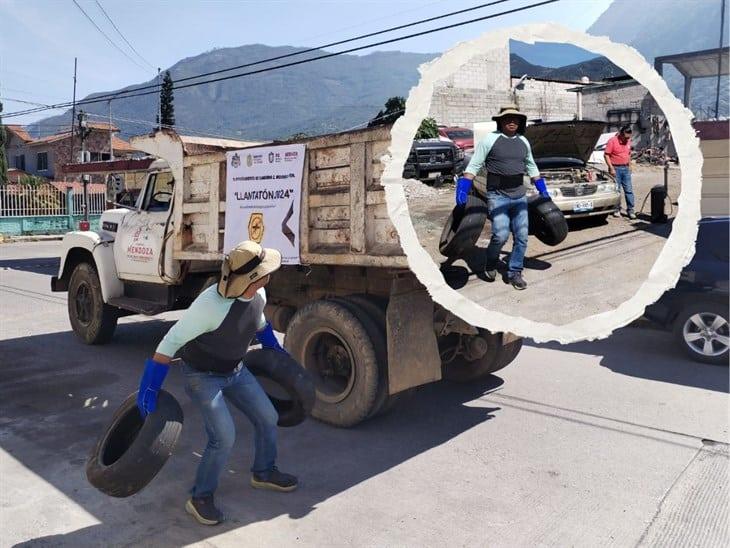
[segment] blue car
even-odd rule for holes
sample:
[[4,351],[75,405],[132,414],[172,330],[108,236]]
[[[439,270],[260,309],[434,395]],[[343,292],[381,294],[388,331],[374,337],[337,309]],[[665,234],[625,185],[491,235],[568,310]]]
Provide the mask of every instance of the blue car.
[[727,366],[730,337],[728,320],[730,304],[728,289],[729,283],[729,247],[730,217],[713,217],[700,220],[695,255],[683,271],[676,287],[668,291],[655,303],[646,308],[645,317],[673,331],[676,341],[686,354],[696,361]]

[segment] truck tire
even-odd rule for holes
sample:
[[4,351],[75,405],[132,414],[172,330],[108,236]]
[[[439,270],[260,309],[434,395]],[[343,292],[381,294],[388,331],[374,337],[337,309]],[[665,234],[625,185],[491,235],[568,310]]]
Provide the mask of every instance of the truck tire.
[[379,368],[378,393],[373,408],[368,418],[384,414],[391,410],[400,399],[402,393],[389,395],[388,361],[387,346],[387,319],[386,315],[387,303],[386,299],[360,294],[346,296],[343,300],[352,305],[358,318],[365,316],[369,319],[369,323],[374,331],[371,337],[379,354]]
[[439,339],[439,349],[443,362],[442,369],[442,377],[447,380],[459,382],[470,382],[486,376],[501,368],[498,360],[499,350],[502,346],[501,333],[495,334],[480,328],[479,335],[487,344],[487,350],[483,356],[474,360],[470,360],[461,353],[454,357],[450,355],[458,341],[459,334],[451,334]]
[[498,348],[495,362],[495,366],[491,369],[490,374],[502,369],[513,362],[521,350],[523,343],[523,339],[521,338],[503,345]]
[[450,259],[454,259],[466,256],[476,244],[484,228],[485,223],[488,217],[488,207],[485,201],[478,195],[470,194],[467,203],[462,207],[455,207],[447,220],[442,232],[439,243],[439,252]]
[[[248,352],[243,359],[245,365],[254,376],[265,379],[262,384],[278,414],[277,426],[286,427],[295,426],[303,422],[311,413],[316,398],[314,384],[309,373],[302,366],[289,356],[276,350],[263,348]],[[271,382],[275,385],[276,390],[267,390]]]
[[530,233],[535,235],[539,240],[547,245],[554,246],[560,244],[567,236],[569,230],[566,219],[558,207],[549,198],[545,198],[538,195],[528,199],[528,210]]
[[156,476],[172,453],[182,430],[183,414],[181,407],[174,397],[162,389],[159,393],[156,411],[143,419],[137,408],[137,391],[130,395],[121,405],[93,449],[86,465],[86,473],[88,481],[101,492],[113,497],[127,497],[140,491]]
[[302,364],[311,374],[314,382],[317,396],[311,415],[324,422],[341,427],[353,426],[368,417],[372,411],[378,394],[379,354],[365,324],[342,303],[326,300],[317,300],[299,309],[292,319],[286,333],[285,346],[295,360]]
[[70,278],[67,301],[69,318],[73,331],[84,343],[90,345],[108,343],[113,336],[117,324],[118,316],[117,309],[104,303],[99,279],[95,266],[87,262],[82,262],[75,266]]

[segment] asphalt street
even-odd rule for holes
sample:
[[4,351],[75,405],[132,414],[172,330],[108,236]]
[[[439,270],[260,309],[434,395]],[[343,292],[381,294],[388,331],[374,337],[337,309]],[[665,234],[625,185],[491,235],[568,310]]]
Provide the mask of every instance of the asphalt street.
[[0,244],[0,389],[0,546],[496,546],[730,546],[728,530],[728,369],[689,362],[674,347],[669,334],[654,329],[624,328],[606,340],[568,345],[527,345],[512,365],[479,383],[464,385],[441,382],[422,387],[389,414],[346,431],[309,420],[299,427],[280,430],[279,467],[300,476],[300,490],[289,494],[255,491],[248,484],[252,450],[251,429],[243,416],[235,415],[239,436],[217,498],[230,520],[213,529],[196,524],[182,509],[205,439],[202,423],[184,393],[180,374],[173,370],[165,384],[184,406],[185,424],[176,452],[146,490],[128,499],[109,499],[86,482],[84,467],[88,453],[116,407],[136,387],[145,361],[176,316],[123,319],[110,345],[86,347],[70,332],[64,294],[50,293],[50,277],[57,267],[58,242]]

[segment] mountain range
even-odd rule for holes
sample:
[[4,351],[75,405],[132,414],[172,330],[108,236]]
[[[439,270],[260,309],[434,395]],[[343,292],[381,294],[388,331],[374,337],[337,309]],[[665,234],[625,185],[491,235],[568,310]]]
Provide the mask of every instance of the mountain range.
[[[422,54],[399,52],[377,52],[366,56],[343,55],[288,68],[179,90],[175,91],[175,117],[179,131],[255,140],[282,139],[297,133],[314,135],[340,131],[365,124],[378,113],[388,98],[398,95],[406,96],[419,79],[418,66],[437,57],[438,53]],[[176,81],[198,74],[296,52],[304,48],[249,45],[235,48],[218,49],[179,62],[169,69],[172,77]],[[620,70],[604,58],[596,58],[564,67],[554,68],[531,64],[513,53],[510,58],[512,74],[564,80],[578,80],[585,75],[594,80],[619,74]],[[154,125],[157,112],[157,96],[152,94],[112,102],[113,118],[125,137],[149,131]],[[33,135],[52,133],[54,129],[70,120],[70,112],[45,119],[29,128]],[[93,117],[108,119],[108,102],[101,102],[81,107]],[[325,54],[320,51],[304,54],[302,58]],[[116,92],[155,82],[144,82]]]

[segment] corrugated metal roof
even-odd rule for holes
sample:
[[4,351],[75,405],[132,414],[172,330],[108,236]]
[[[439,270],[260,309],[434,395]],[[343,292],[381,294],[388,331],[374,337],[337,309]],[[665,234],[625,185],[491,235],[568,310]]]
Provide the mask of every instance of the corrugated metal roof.
[[658,57],[655,60],[655,66],[661,74],[661,65],[668,64],[674,65],[683,76],[690,78],[718,77],[718,62],[720,59],[719,68],[719,75],[729,75],[729,69],[730,48],[715,49],[699,51]]

